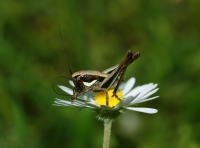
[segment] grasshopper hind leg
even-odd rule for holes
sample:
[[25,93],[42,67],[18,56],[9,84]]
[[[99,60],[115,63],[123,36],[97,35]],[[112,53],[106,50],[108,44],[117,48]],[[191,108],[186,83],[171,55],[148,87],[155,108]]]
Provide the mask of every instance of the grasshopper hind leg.
[[[104,88],[98,88],[100,89],[95,89],[94,92],[102,92],[106,94],[106,105],[109,106],[109,102],[110,100],[109,99],[108,90]],[[118,99],[119,101],[123,100],[119,97],[118,96],[118,95],[113,93],[112,97],[116,97],[116,99]]]
[[109,106],[109,98],[107,90],[106,91],[106,105]]
[[117,94],[113,94],[112,97],[116,97],[119,101],[123,100],[116,95]]

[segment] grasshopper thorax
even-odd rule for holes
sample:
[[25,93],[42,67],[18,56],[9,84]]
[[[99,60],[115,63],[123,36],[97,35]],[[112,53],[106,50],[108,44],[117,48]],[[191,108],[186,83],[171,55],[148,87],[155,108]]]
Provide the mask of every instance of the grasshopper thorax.
[[81,93],[79,92],[81,92],[87,87],[91,87],[92,85],[98,81],[103,81],[104,78],[105,80],[106,75],[101,73],[102,72],[90,70],[82,70],[84,71],[79,71],[72,74],[72,80],[75,86],[75,92]]

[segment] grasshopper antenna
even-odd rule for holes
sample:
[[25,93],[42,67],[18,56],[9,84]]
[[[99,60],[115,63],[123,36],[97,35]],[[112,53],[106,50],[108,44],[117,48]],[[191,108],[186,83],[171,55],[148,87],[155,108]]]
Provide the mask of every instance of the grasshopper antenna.
[[59,24],[59,28],[61,41],[62,45],[62,49],[64,53],[68,67],[68,69],[71,75],[72,75],[72,73],[69,63],[67,56],[67,55],[66,51],[64,47],[62,35],[60,26],[60,22]]
[[71,80],[67,77],[63,76],[58,76],[60,77],[55,78],[52,84],[52,85],[54,92],[58,94],[58,95],[67,96],[71,96],[69,95],[62,94],[57,92],[55,88],[55,81],[60,78],[68,78],[66,79]]

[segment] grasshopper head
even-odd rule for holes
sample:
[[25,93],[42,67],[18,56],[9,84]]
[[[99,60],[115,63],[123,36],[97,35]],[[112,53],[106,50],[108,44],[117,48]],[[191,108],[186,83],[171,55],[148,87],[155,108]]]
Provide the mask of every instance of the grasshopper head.
[[75,86],[74,85],[73,94],[71,97],[72,102],[75,98],[76,99],[78,94],[81,93],[81,92],[84,88],[83,82],[78,78],[76,77],[72,77],[72,79],[71,79],[73,82]]
[[72,78],[72,80],[75,86],[74,89],[74,93],[77,94],[75,93],[80,93],[84,88],[84,86],[83,81],[79,78],[81,77],[76,77]]

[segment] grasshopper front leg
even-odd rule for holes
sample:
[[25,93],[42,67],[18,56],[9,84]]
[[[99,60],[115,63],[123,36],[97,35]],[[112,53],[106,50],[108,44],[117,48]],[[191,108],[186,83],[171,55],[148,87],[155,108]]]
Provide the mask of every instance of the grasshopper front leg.
[[[92,91],[97,92],[101,92],[106,94],[106,105],[109,106],[109,99],[108,90],[105,88],[98,88]],[[115,97],[120,101],[121,101],[121,97],[120,99],[116,94]]]
[[106,88],[96,88],[96,89],[92,91],[94,92],[101,92],[106,94],[106,105],[109,106],[109,99],[108,92]]
[[[72,96],[71,99],[72,101],[82,95],[90,91],[92,91],[92,87],[87,87],[85,90],[77,94]],[[73,91],[73,94],[75,94],[76,90],[75,92],[75,88]]]

